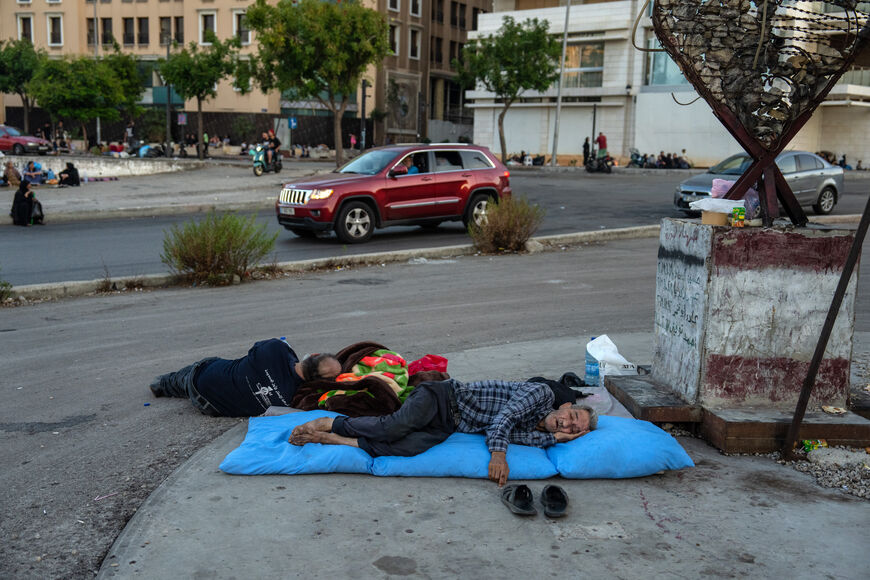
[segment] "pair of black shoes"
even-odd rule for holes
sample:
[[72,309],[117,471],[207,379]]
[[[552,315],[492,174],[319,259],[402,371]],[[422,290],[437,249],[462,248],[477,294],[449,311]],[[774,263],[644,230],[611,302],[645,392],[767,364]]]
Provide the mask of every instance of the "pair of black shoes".
[[[534,503],[534,497],[529,487],[524,484],[512,484],[504,487],[502,491],[501,499],[511,512],[520,515],[538,515]],[[558,518],[564,516],[567,508],[568,497],[564,489],[555,485],[546,485],[541,492],[540,501],[544,509],[545,515],[550,518]]]

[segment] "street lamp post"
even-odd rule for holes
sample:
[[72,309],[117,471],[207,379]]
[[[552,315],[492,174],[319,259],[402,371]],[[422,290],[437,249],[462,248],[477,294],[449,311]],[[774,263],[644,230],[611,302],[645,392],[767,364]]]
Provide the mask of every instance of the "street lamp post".
[[366,147],[366,89],[370,85],[366,79],[362,79],[361,113],[361,127],[360,152],[364,151]]
[[[93,0],[94,4],[94,49],[95,61],[98,61],[99,57],[99,39],[97,9],[97,0]],[[101,141],[101,120],[98,115],[96,118],[96,139],[97,145],[99,148]]]
[[561,51],[560,71],[559,76],[557,94],[557,103],[554,127],[553,147],[550,166],[557,166],[557,154],[559,127],[561,108],[561,97],[564,74],[566,51],[571,0],[566,0],[566,12]]
[[[170,157],[171,153],[171,94],[172,88],[171,84],[165,82],[165,77],[164,82],[166,90],[166,105],[165,109],[166,137],[166,143],[164,151],[165,157]],[[169,35],[165,38],[166,44],[166,59],[169,60],[170,56],[170,40]]]

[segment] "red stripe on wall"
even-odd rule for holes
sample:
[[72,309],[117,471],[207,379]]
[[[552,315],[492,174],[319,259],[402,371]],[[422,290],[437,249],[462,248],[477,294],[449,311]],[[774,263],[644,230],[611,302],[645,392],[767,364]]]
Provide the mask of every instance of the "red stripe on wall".
[[[702,399],[707,402],[711,397],[736,402],[742,402],[748,399],[763,400],[774,402],[792,401],[796,402],[809,367],[809,363],[783,357],[763,358],[751,358],[738,356],[708,355],[703,373]],[[850,364],[848,359],[837,358],[822,360],[809,404],[829,403],[833,401],[844,401],[847,395],[850,376]]]
[[854,234],[810,236],[773,230],[758,230],[754,228],[734,229],[714,228],[714,236],[712,246],[713,260],[712,265],[717,268],[730,267],[742,270],[753,270],[770,267],[809,270],[828,273],[841,271],[853,241]]

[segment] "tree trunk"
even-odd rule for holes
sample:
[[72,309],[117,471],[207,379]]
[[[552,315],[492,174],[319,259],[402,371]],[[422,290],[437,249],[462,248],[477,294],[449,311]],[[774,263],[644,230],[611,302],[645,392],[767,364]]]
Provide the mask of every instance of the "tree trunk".
[[23,130],[26,135],[30,135],[29,125],[29,121],[30,105],[29,100],[25,93],[18,93],[21,99],[23,107]]
[[342,118],[347,106],[347,98],[343,97],[337,112],[333,106],[334,118],[334,135],[336,158],[336,167],[343,165],[343,148],[341,124]]
[[203,131],[202,108],[202,100],[197,97],[197,114],[198,134],[196,140],[198,144],[197,148],[198,158],[202,161],[204,158],[206,143],[203,143]]
[[501,153],[501,159],[502,163],[507,163],[506,141],[505,137],[504,126],[504,118],[509,107],[511,103],[507,102],[498,117],[498,126],[500,143]]
[[88,139],[86,125],[83,121],[81,124],[82,129],[82,133],[84,142],[85,152],[89,152]]

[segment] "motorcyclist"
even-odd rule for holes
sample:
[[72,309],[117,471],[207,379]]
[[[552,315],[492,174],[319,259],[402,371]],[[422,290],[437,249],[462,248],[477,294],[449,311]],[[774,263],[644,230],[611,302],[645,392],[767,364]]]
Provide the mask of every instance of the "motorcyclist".
[[267,164],[270,165],[273,163],[274,156],[276,155],[281,144],[281,141],[277,137],[273,129],[269,129],[267,137],[267,147],[266,156]]

